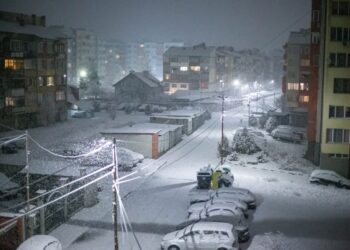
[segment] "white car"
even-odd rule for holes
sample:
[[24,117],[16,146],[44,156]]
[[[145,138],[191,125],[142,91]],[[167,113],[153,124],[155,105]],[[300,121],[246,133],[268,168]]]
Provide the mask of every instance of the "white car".
[[161,250],[195,250],[199,249],[204,250],[239,250],[238,236],[232,224],[227,223],[211,222],[196,222],[180,230],[175,231],[165,235],[162,240],[161,245]]
[[271,136],[275,139],[279,139],[291,141],[296,142],[294,143],[302,141],[303,137],[302,133],[295,131],[294,131],[292,127],[286,126],[279,126],[271,132]]
[[191,204],[200,202],[204,202],[208,201],[214,197],[219,198],[234,200],[237,200],[245,202],[249,206],[247,207],[252,209],[256,208],[256,199],[254,195],[248,190],[239,188],[229,187],[231,188],[223,188],[215,190],[211,190],[205,193],[204,192],[196,194],[191,195],[190,202]]
[[314,170],[311,174],[309,178],[309,181],[312,183],[323,184],[333,184],[337,186],[338,187],[343,187],[350,188],[350,180],[343,177],[333,171],[329,170],[321,170],[317,169],[319,170]]
[[22,243],[17,249],[18,250],[62,250],[62,246],[60,242],[54,237],[49,235],[36,235],[29,238]]
[[214,197],[208,201],[204,202],[200,202],[192,204],[188,209],[188,215],[190,215],[193,213],[201,211],[203,209],[207,208],[211,205],[217,204],[218,205],[227,205],[233,208],[237,208],[241,210],[244,214],[246,216],[247,216],[248,208],[247,204],[241,201],[237,200],[230,200]]

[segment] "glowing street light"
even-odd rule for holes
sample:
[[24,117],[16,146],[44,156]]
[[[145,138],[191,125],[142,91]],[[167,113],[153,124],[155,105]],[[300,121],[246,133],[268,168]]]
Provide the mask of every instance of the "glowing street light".
[[235,79],[233,83],[233,85],[237,87],[240,86],[240,81],[237,79]]
[[87,77],[87,71],[83,69],[81,71],[80,69],[79,75],[82,79],[83,78]]

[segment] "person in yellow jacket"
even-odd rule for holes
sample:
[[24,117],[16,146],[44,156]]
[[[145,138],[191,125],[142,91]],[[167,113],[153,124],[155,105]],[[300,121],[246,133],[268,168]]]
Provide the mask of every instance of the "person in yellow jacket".
[[212,174],[211,181],[211,188],[214,189],[218,189],[219,187],[219,181],[222,175],[222,171],[221,170],[217,170]]

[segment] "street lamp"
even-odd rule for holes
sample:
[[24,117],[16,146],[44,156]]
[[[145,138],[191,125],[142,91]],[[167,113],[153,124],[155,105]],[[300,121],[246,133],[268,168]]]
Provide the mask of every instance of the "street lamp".
[[79,73],[79,75],[82,79],[83,78],[87,77],[87,71],[85,69],[81,69]]

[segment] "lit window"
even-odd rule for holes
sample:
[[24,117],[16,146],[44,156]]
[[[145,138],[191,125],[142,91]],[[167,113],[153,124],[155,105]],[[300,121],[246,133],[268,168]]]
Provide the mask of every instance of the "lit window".
[[306,96],[302,95],[300,96],[299,97],[299,102],[305,103],[309,102],[309,96]]
[[168,80],[170,79],[170,74],[165,74],[165,79]]
[[44,81],[43,77],[39,76],[38,79],[38,84],[39,86],[43,86],[44,85]]
[[5,59],[5,62],[4,63],[5,69],[9,69],[16,70],[23,69],[24,65],[24,61],[23,60],[9,59]]
[[56,94],[56,101],[61,101],[65,100],[65,95],[64,91],[57,91]]
[[191,70],[197,72],[199,72],[201,69],[201,67],[199,66],[191,66]]
[[5,97],[5,106],[8,107],[14,107],[15,106],[15,102],[13,98],[11,97]]
[[188,71],[188,67],[186,66],[181,66],[180,69],[180,71]]
[[289,90],[299,90],[299,83],[288,83],[287,88]]
[[47,79],[47,86],[54,86],[54,77],[52,76],[48,76]]

